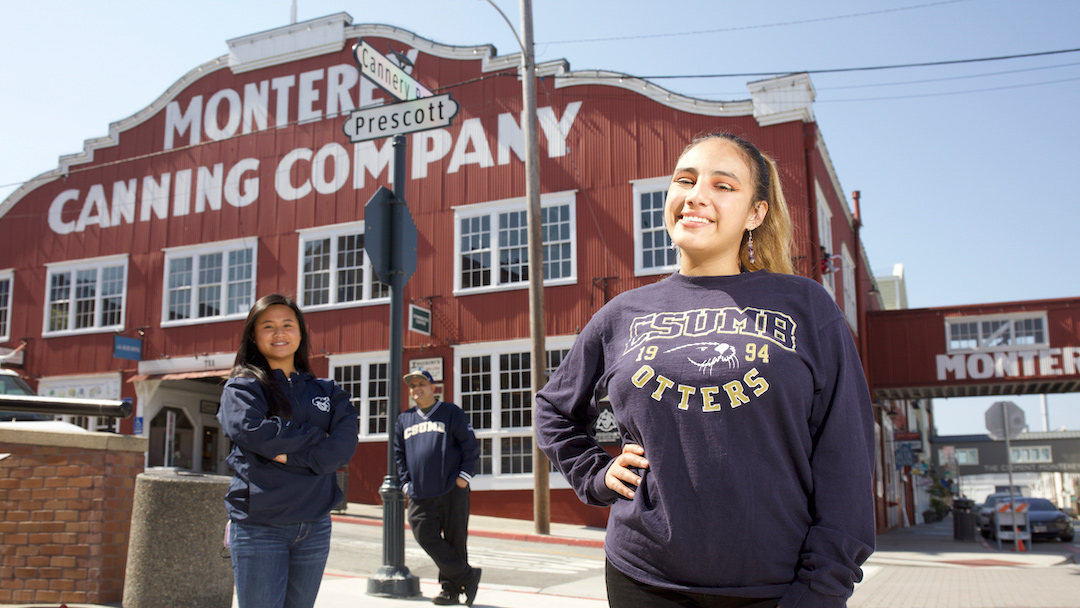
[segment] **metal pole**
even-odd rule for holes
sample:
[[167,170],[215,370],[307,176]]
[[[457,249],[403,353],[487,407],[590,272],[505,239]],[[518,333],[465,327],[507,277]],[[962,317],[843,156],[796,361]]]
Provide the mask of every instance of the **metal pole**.
[[[523,127],[526,152],[526,195],[528,203],[528,234],[530,318],[530,329],[532,341],[531,372],[531,385],[534,395],[546,384],[545,310],[543,288],[543,262],[538,131],[532,13],[531,0],[522,0],[520,5],[523,54],[522,78],[524,109]],[[534,417],[533,465],[534,485],[534,529],[537,534],[550,534],[549,464],[547,458],[539,448],[535,439],[535,421]]]
[[[402,490],[395,463],[393,442],[395,425],[401,404],[404,305],[403,300],[405,277],[401,268],[396,268],[392,262],[389,274],[391,292],[390,315],[390,353],[388,387],[388,426],[387,473],[379,492],[384,506],[383,523],[383,566],[368,581],[367,594],[394,597],[410,597],[419,595],[419,579],[410,573],[405,564],[404,554],[405,496]],[[394,196],[393,205],[405,205],[406,138],[401,134],[393,137],[394,159]],[[398,221],[399,215],[396,211],[390,214],[393,222]],[[391,261],[401,257],[391,255]],[[392,228],[391,234],[397,234]]]
[[[1002,404],[1002,412],[1006,444],[1006,454],[1011,517],[1013,532],[1014,549],[1017,545],[1018,528],[1016,520],[1015,503],[1014,499],[1013,472],[1011,457],[1011,432],[1008,417],[1008,405]],[[1000,533],[997,533],[998,549],[1001,549],[1001,542]]]

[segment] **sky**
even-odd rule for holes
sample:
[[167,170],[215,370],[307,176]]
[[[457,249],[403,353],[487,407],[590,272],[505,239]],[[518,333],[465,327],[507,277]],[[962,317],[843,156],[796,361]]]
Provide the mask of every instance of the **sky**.
[[[1077,189],[1080,131],[1080,52],[1046,53],[1080,49],[1080,0],[864,0],[737,2],[722,0],[536,0],[532,9],[537,62],[567,60],[572,70],[610,70],[642,77],[741,75],[728,77],[658,78],[652,82],[681,94],[712,100],[748,100],[747,83],[774,74],[809,71],[816,91],[815,115],[844,192],[861,191],[862,240],[875,274],[888,274],[903,263],[911,308],[1080,296],[1077,241],[1080,213]],[[190,0],[130,1],[40,0],[5,4],[5,33],[0,42],[0,202],[31,177],[56,168],[60,156],[81,152],[85,140],[107,135],[109,124],[136,114],[197,65],[228,53],[227,40],[290,24],[291,0]],[[388,23],[445,45],[493,45],[501,55],[521,52],[514,32],[488,0],[296,0],[299,22],[346,11],[355,23]],[[1039,396],[934,400],[937,429],[941,435],[985,433],[984,412],[995,400],[1014,401],[1025,410],[1030,430],[1044,430]],[[1048,396],[1049,429],[1080,430],[1080,394]],[[519,1],[494,0],[516,30],[520,28]],[[1031,57],[900,68],[894,66],[1038,54]]]

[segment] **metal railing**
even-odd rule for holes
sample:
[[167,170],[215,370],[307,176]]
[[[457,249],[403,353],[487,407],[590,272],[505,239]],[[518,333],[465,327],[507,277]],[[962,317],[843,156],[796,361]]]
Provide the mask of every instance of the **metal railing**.
[[124,419],[132,415],[133,408],[131,399],[118,400],[72,399],[21,395],[0,394],[0,411],[42,414],[54,414],[107,417]]

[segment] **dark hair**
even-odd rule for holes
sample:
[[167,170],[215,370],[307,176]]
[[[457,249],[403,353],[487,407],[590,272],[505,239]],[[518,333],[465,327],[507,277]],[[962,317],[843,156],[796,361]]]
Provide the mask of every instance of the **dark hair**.
[[230,377],[254,377],[259,380],[265,394],[270,415],[280,416],[285,419],[291,419],[291,406],[287,397],[273,380],[272,371],[266,358],[259,350],[254,340],[255,325],[260,315],[272,306],[281,305],[289,307],[295,314],[299,327],[301,339],[300,344],[294,355],[294,366],[298,372],[311,373],[309,358],[309,338],[303,315],[295,301],[287,296],[279,294],[270,294],[259,299],[252,307],[245,322],[240,343]]

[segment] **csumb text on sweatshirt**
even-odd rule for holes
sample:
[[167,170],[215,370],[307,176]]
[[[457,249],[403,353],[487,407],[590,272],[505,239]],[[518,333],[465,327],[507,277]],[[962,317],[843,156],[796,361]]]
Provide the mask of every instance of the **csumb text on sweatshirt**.
[[[536,425],[539,444],[586,503],[611,506],[605,547],[608,559],[622,573],[647,584],[711,594],[782,599],[781,607],[842,606],[862,574],[859,567],[872,551],[875,532],[872,490],[874,463],[874,421],[864,375],[846,319],[823,287],[806,278],[762,271],[724,277],[691,277],[678,274],[620,295],[593,316],[550,381],[537,395]],[[624,443],[642,445],[650,465],[633,500],[625,500],[604,485],[604,476],[612,459],[586,431],[596,418],[596,401],[608,396]]]
[[426,413],[415,406],[397,416],[394,440],[394,457],[403,489],[410,498],[419,499],[434,498],[446,494],[455,488],[457,478],[462,477],[468,481],[476,473],[480,449],[468,416],[456,404],[438,401]]

